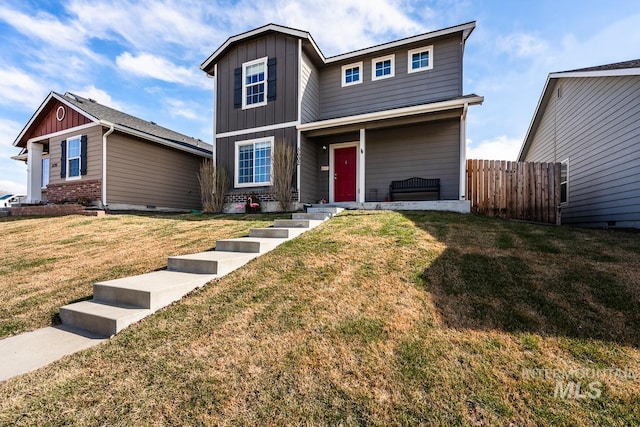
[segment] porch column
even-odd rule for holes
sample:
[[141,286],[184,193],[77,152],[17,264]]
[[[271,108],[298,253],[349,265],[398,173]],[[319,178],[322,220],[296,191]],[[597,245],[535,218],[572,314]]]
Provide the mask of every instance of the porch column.
[[359,152],[358,154],[359,158],[358,163],[359,163],[358,174],[358,191],[357,200],[360,204],[365,202],[365,196],[366,192],[365,188],[365,165],[366,137],[366,131],[363,127],[360,130],[359,148]]
[[43,145],[38,143],[28,142],[27,145],[28,152],[27,157],[27,171],[28,175],[27,180],[27,203],[37,203],[42,201],[42,161]]

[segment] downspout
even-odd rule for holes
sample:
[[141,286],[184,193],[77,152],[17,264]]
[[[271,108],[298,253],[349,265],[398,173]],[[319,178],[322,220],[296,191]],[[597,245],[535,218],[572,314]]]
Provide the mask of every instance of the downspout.
[[102,189],[102,201],[103,209],[107,209],[107,139],[109,135],[113,133],[115,129],[115,125],[113,123],[105,122],[101,123],[110,127],[108,131],[103,134],[102,143],[103,141],[102,160]]
[[459,200],[466,200],[466,118],[468,107],[468,103],[464,103],[463,111],[462,112],[460,122],[460,176],[459,189],[460,195]]

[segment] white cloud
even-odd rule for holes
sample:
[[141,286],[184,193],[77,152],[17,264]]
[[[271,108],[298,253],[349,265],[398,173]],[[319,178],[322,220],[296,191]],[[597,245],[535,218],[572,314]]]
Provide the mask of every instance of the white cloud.
[[14,147],[13,143],[21,130],[22,130],[22,125],[14,121],[0,118],[0,158],[10,157],[19,153],[19,148]]
[[10,67],[0,69],[0,92],[3,96],[0,96],[0,104],[28,110],[35,110],[45,98],[49,91],[42,84],[29,74],[14,67]]
[[200,86],[207,82],[203,73],[184,67],[177,66],[167,59],[162,57],[147,53],[142,53],[136,56],[128,52],[125,52],[116,58],[116,64],[120,69],[141,77],[152,78],[171,83],[176,83],[191,86]]
[[519,33],[514,33],[505,36],[501,36],[496,39],[496,45],[499,50],[518,57],[535,59],[544,54],[548,50],[548,46],[547,42],[531,34]]
[[522,138],[509,138],[503,135],[491,140],[484,140],[477,144],[474,144],[469,138],[467,141],[467,149],[466,158],[471,159],[500,160],[516,161],[522,142]]
[[71,92],[75,93],[81,96],[86,98],[93,99],[99,103],[118,110],[122,111],[122,106],[118,102],[113,100],[110,94],[103,90],[97,88],[93,85],[89,85],[79,90],[72,90]]
[[26,181],[27,179],[26,168],[24,174],[24,182],[18,182],[11,180],[0,180],[0,193],[26,194],[27,190]]
[[204,116],[198,111],[199,107],[196,103],[188,103],[182,100],[166,98],[163,103],[170,108],[169,114],[173,117],[180,117],[188,120],[197,121],[209,121],[211,118]]

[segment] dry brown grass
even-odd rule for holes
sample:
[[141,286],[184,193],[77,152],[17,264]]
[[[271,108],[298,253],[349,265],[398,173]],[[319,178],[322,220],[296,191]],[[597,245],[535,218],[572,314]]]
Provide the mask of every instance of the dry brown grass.
[[[533,226],[452,214],[369,212],[355,212],[340,216],[269,253],[117,335],[106,344],[72,356],[39,371],[0,384],[0,424],[161,425],[417,425],[637,425],[640,421],[640,381],[606,379],[600,399],[554,399],[555,381],[523,378],[522,368],[640,368],[640,350],[632,338],[640,330],[633,309],[638,307],[637,293],[631,295],[631,306],[615,305],[627,289],[615,286],[612,296],[598,300],[597,284],[579,277],[583,295],[573,296],[559,286],[549,285],[541,291],[551,307],[559,304],[556,292],[574,301],[562,321],[571,325],[560,327],[538,303],[538,293],[509,293],[509,287],[521,283],[527,290],[541,270],[536,266],[518,275],[512,258],[549,265],[548,280],[576,278],[567,264],[607,272],[615,285],[631,278],[634,289],[639,285],[638,234],[620,234]],[[609,310],[625,320],[630,331],[619,331],[602,339],[602,329],[594,329],[595,338],[579,328],[586,298],[595,310]],[[522,300],[530,304],[529,310],[545,318],[542,324],[526,320],[516,302]],[[602,260],[601,248],[616,259]],[[502,313],[515,306],[512,318]],[[580,242],[580,248],[566,243],[572,240]],[[559,255],[562,263],[552,264]]]
[[51,325],[60,306],[92,295],[92,283],[153,271],[165,267],[167,256],[209,250],[213,248],[217,239],[246,235],[251,226],[269,224],[268,217],[174,215],[170,216],[130,215],[110,215],[103,218],[72,216],[57,218],[5,219],[0,221],[2,262],[0,266],[0,290],[2,297],[0,308],[0,337]]

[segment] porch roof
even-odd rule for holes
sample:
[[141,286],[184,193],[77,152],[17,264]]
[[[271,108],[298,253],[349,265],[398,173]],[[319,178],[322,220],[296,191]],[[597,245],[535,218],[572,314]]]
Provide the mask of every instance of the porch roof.
[[[424,120],[427,115],[434,115],[434,119],[453,117],[463,114],[462,110],[469,105],[480,105],[484,101],[484,97],[473,94],[431,103],[374,112],[305,123],[297,125],[297,129],[308,134],[322,134],[338,132],[350,127],[362,126],[369,127],[376,123],[405,124],[419,122]],[[452,114],[437,114],[439,113],[454,113]]]

